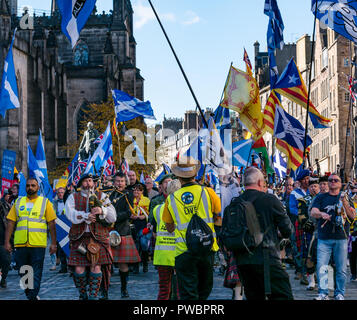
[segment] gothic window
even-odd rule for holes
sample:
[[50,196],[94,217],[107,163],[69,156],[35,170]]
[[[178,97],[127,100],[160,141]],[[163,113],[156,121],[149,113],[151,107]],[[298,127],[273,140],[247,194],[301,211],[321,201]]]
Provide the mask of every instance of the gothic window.
[[89,63],[89,51],[88,46],[84,41],[80,40],[75,49],[74,54],[74,65],[77,66],[87,66]]

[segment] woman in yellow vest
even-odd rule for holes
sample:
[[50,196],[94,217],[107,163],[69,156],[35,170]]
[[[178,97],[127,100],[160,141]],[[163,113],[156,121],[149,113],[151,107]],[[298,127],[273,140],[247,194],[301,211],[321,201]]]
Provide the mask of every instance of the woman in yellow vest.
[[[182,300],[191,300],[195,299],[204,300],[208,298],[213,286],[213,266],[214,254],[218,249],[214,227],[214,219],[221,211],[221,204],[220,199],[216,194],[213,189],[201,186],[195,182],[195,178],[200,167],[200,162],[190,157],[180,157],[177,163],[172,165],[172,173],[179,178],[182,188],[169,196],[166,200],[162,220],[166,223],[166,227],[169,232],[173,232],[176,227],[177,231],[175,254],[175,268],[177,276],[180,298]],[[194,214],[196,214],[203,219],[212,230],[214,237],[214,242],[210,253],[206,255],[195,256],[189,252],[186,245],[186,231],[189,223]]]
[[[141,184],[136,184],[133,188],[133,193],[134,197],[133,202],[133,207],[134,211],[131,217],[132,222],[135,227],[135,235],[134,239],[142,261],[143,267],[143,271],[144,273],[148,271],[148,251],[143,249],[140,243],[139,235],[142,230],[147,227],[148,218],[150,201],[147,197],[143,196],[144,189]],[[139,271],[139,263],[136,263],[134,269],[133,273],[138,275]]]
[[[162,217],[164,210],[164,203],[156,206],[153,210],[153,214],[156,224],[156,231],[155,229],[156,238],[153,264],[157,267],[159,278],[159,287],[158,300],[169,300],[172,292],[173,293],[172,297],[178,296],[177,290],[173,291],[172,288],[177,288],[177,283],[173,280],[174,276],[175,254],[175,241],[176,239],[175,232],[168,232]],[[176,179],[169,182],[167,188],[167,192],[168,196],[181,188],[180,181]]]
[[8,222],[8,227],[5,236],[5,242],[4,246],[7,251],[11,252],[10,237],[15,229],[14,240],[14,245],[16,249],[16,260],[20,268],[25,265],[29,265],[33,268],[34,280],[33,288],[25,288],[25,294],[29,300],[38,300],[38,296],[42,275],[45,252],[47,245],[47,230],[49,229],[51,237],[50,255],[56,253],[56,231],[55,224],[56,216],[51,202],[47,199],[37,195],[39,188],[38,181],[34,178],[28,178],[26,182],[26,187],[27,197],[18,197],[7,216]]

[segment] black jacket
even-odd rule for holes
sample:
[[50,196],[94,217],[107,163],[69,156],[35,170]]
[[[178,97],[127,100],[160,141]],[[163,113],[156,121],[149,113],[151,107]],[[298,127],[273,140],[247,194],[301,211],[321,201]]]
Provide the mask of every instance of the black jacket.
[[10,206],[2,200],[0,200],[0,244],[1,246],[4,245],[5,235],[6,225],[7,227],[6,217],[8,213],[10,210]]
[[[130,220],[131,212],[129,208],[129,205],[125,198],[126,197],[132,207],[133,205],[133,196],[132,191],[124,190],[124,196],[116,191],[111,194],[110,199],[116,211],[117,217],[114,225],[114,229],[122,236],[126,236],[131,234],[130,227]],[[116,199],[119,200],[114,203],[112,202]]]
[[[265,193],[255,190],[247,190],[240,196],[243,200],[252,202],[256,210],[262,231],[267,230],[269,226],[271,226],[264,237],[264,243],[269,244],[269,254],[270,258],[269,260],[270,264],[280,264],[280,253],[278,235],[278,231],[280,231],[282,238],[289,238],[294,229],[288,216],[282,204],[274,195]],[[237,253],[236,256],[238,265],[254,264],[263,264],[263,253],[262,246],[260,246],[254,250],[252,256],[248,253]],[[228,207],[233,205],[233,201]]]

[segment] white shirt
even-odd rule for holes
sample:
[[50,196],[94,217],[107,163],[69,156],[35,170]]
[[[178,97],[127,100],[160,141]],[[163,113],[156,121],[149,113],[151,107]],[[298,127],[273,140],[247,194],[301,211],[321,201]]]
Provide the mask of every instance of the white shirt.
[[[79,224],[83,222],[87,223],[85,232],[89,232],[89,227],[88,225],[92,223],[88,218],[90,212],[88,212],[88,205],[89,199],[87,199],[86,212],[82,211],[77,211],[75,208],[75,204],[73,192],[68,198],[65,204],[65,214],[68,219],[74,224]],[[110,223],[114,223],[116,220],[116,212],[114,207],[110,204],[109,206],[103,207],[102,206],[103,214],[98,215],[100,219],[105,219],[106,222]],[[102,200],[107,196],[102,192],[100,201]],[[87,198],[87,194],[81,191],[82,196]],[[109,198],[105,200],[104,204],[110,203]],[[83,216],[80,218],[77,216]]]

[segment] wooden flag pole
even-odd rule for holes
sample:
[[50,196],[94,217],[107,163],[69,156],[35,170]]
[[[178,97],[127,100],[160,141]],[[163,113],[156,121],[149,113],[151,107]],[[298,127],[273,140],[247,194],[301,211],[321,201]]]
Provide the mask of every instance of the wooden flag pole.
[[170,47],[174,55],[177,62],[186,82],[198,108],[202,117],[202,120],[208,129],[208,124],[204,116],[204,114],[195,95],[190,83],[181,64],[171,43],[163,26],[155,9],[151,1],[152,0],[148,0],[149,3],[156,17],[161,28]]

